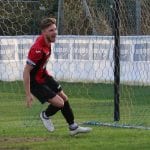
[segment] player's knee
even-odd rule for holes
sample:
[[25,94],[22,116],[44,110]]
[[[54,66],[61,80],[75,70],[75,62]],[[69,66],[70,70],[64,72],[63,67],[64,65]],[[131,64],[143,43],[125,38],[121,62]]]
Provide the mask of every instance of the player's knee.
[[57,100],[57,104],[58,106],[56,107],[63,108],[64,106],[64,102],[62,98],[60,97],[59,96]]
[[64,101],[68,101],[68,96],[66,95],[64,95],[63,99]]
[[62,98],[57,95],[55,97],[49,100],[50,103],[55,106],[59,108],[60,108],[64,107],[64,102]]
[[64,93],[62,92],[58,94],[63,100],[64,102],[68,100],[68,96]]
[[57,103],[57,107],[59,108],[63,108],[64,106],[64,101],[59,101],[61,102]]

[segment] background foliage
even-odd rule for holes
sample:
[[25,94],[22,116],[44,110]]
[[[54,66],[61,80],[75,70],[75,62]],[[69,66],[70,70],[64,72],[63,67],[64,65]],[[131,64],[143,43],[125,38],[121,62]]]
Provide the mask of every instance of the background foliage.
[[[39,23],[41,19],[45,16],[49,16],[53,17],[58,18],[58,0],[33,0],[29,2],[28,0],[18,0],[20,1],[14,0],[0,0],[0,11],[1,9],[0,18],[0,35],[35,35],[39,33]],[[93,25],[96,31],[96,34],[101,35],[112,35],[113,18],[114,20],[113,13],[113,7],[112,7],[114,0],[93,0],[87,1],[88,6],[92,17],[92,23],[90,20],[85,11],[82,0],[64,0],[63,7],[63,19],[62,30],[60,34],[88,35],[94,34],[92,33]],[[120,30],[122,35],[136,35],[136,0],[120,0]],[[140,23],[141,29],[140,34],[150,34],[150,0],[141,0],[141,12]]]

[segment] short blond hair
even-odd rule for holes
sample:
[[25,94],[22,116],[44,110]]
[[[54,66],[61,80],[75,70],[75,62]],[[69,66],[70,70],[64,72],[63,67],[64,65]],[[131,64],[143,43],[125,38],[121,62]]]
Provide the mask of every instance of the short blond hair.
[[54,18],[45,18],[41,21],[40,26],[41,30],[43,30],[48,27],[52,25],[52,24],[56,24],[56,19]]

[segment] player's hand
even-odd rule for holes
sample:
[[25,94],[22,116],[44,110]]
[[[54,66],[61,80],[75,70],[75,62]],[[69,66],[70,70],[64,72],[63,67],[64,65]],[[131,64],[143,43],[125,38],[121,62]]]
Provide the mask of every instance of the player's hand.
[[33,98],[32,94],[30,94],[26,96],[26,103],[27,107],[31,108],[30,107],[32,106]]

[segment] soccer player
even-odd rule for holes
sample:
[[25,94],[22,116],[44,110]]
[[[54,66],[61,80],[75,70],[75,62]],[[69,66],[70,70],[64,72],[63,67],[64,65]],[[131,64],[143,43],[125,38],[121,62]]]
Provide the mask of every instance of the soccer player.
[[46,18],[42,20],[40,25],[41,29],[41,34],[34,43],[29,51],[28,56],[24,70],[23,75],[25,89],[26,97],[26,102],[28,107],[31,107],[33,99],[32,95],[34,95],[42,104],[46,102],[49,104],[46,110],[40,113],[40,117],[45,127],[48,131],[54,131],[54,126],[52,122],[51,117],[55,114],[60,110],[65,119],[69,126],[70,134],[71,135],[75,135],[79,133],[85,133],[91,131],[91,128],[79,126],[74,120],[74,115],[70,105],[68,101],[68,97],[66,95],[63,91],[61,85],[50,75],[46,69],[46,65],[50,57],[51,53],[51,43],[55,41],[57,33],[56,24],[56,20],[53,18]]

